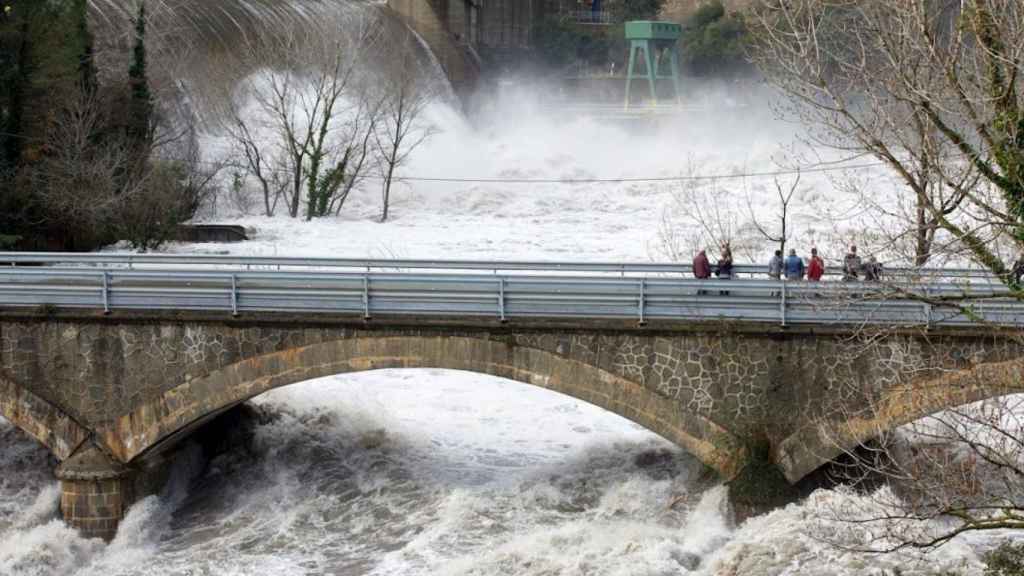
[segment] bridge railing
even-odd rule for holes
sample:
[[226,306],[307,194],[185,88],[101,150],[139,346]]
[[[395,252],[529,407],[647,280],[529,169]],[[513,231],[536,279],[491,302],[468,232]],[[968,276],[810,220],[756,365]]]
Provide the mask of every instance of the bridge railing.
[[[468,272],[499,274],[586,274],[632,276],[663,276],[692,277],[692,265],[684,263],[561,262],[520,260],[490,261],[448,259],[363,259],[308,257],[283,257],[194,254],[22,253],[0,253],[0,265],[39,265],[51,267],[84,266],[109,269],[126,268],[204,268],[228,270],[314,270],[384,272],[389,271]],[[1000,283],[988,270],[973,268],[900,268],[885,268],[885,277],[895,279],[928,279],[938,282],[969,280],[973,282]],[[767,264],[737,264],[733,271],[742,277],[766,277]],[[842,274],[839,265],[826,268],[825,277],[837,277]]]
[[[414,316],[482,317],[503,321],[534,318],[612,319],[699,321],[723,320],[780,324],[820,324],[967,326],[988,323],[1004,326],[1024,326],[1024,303],[1011,298],[1006,288],[995,284],[964,284],[897,281],[884,284],[828,282],[817,283],[762,280],[698,280],[690,278],[492,274],[409,272],[286,271],[245,270],[9,267],[0,268],[0,308],[49,307],[110,311],[177,310],[230,312],[237,315],[268,312],[291,313],[327,313],[357,317]],[[965,299],[961,306],[943,306],[942,299]]]
[[614,16],[611,12],[607,11],[579,10],[571,10],[566,12],[567,16],[577,23],[585,24],[610,25],[614,23]]

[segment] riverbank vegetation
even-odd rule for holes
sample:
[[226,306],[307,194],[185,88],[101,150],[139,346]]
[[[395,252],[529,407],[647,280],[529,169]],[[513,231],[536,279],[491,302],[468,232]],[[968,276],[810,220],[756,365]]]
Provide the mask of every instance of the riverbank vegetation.
[[0,152],[0,236],[7,247],[88,250],[123,238],[139,249],[154,249],[167,239],[179,223],[191,219],[213,192],[212,173],[200,160],[194,121],[181,105],[183,96],[171,82],[162,82],[158,94],[148,66],[145,6],[140,3],[130,29],[123,31],[128,40],[116,54],[99,55],[88,19],[88,3],[84,0],[57,2],[6,0],[0,13]]

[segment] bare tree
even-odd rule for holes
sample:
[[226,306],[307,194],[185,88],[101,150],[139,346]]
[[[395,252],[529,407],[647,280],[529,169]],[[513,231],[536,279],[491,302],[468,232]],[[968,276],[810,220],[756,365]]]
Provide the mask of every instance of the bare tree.
[[801,180],[799,172],[793,182],[785,191],[777,177],[773,182],[779,199],[778,208],[778,233],[772,234],[756,215],[749,194],[747,198],[747,206],[752,224],[765,240],[779,244],[781,252],[785,253],[786,243],[789,238],[788,221],[790,204]]
[[239,176],[239,186],[245,186],[245,176],[251,176],[258,183],[263,203],[263,213],[267,216],[274,216],[281,198],[284,197],[288,185],[286,165],[265,149],[264,139],[259,137],[250,126],[250,121],[233,101],[228,119],[225,123],[225,128],[236,149],[236,166]]
[[380,84],[381,117],[374,132],[374,145],[379,159],[382,182],[382,207],[381,222],[388,220],[392,187],[397,169],[404,165],[413,151],[435,134],[436,130],[424,117],[428,106],[436,97],[429,79],[425,77],[412,34],[407,33],[392,57],[386,62]]
[[[730,200],[731,195],[726,192],[719,180],[711,179],[686,178],[672,194],[672,201],[664,208],[657,234],[658,239],[657,254],[675,261],[687,262],[701,248],[713,247],[717,248],[729,244],[736,251],[749,254],[751,247],[745,242],[738,241],[741,229],[740,207]],[[695,169],[691,164],[687,169],[691,175]]]
[[100,90],[96,92],[80,91],[66,95],[59,109],[53,116],[53,125],[47,136],[47,155],[27,170],[25,176],[43,210],[45,226],[56,226],[69,232],[70,246],[92,246],[124,239],[140,250],[155,249],[172,237],[178,225],[193,218],[216,191],[213,181],[218,169],[201,162],[194,126],[186,118],[174,117],[174,126],[166,114],[154,114],[153,141],[141,154],[134,140],[123,131],[117,111],[122,101],[115,91]]
[[[886,224],[885,241],[911,244],[915,265],[938,258],[969,259],[995,274],[1017,298],[1024,298],[1024,288],[1012,265],[1024,250],[1024,4],[1014,0],[763,0],[748,20],[753,37],[751,55],[769,81],[781,91],[780,112],[807,125],[810,140],[852,156],[868,155],[876,158],[897,183],[897,199],[876,198],[865,207],[869,217]],[[937,546],[967,531],[1024,528],[1020,401],[1009,393],[1020,390],[1024,358],[983,360],[953,369],[936,360],[920,366],[901,365],[898,356],[887,359],[906,378],[889,386],[864,387],[853,378],[833,393],[838,397],[863,395],[862,409],[852,415],[819,407],[818,431],[837,430],[833,448],[843,449],[854,462],[850,474],[885,486],[872,496],[876,505],[864,510],[838,510],[833,514],[876,536],[864,547],[874,551]],[[975,405],[966,395],[963,408],[942,411],[937,403],[932,418],[908,423],[895,435],[889,430],[905,401],[965,391],[984,390],[973,398],[998,397]],[[889,293],[874,296],[917,298],[942,313],[971,315],[973,302],[968,294],[929,299],[894,284]],[[878,347],[891,354],[899,339],[864,329],[865,354]],[[1022,338],[993,329],[1002,338]]]
[[232,95],[223,125],[225,132],[236,148],[236,167],[258,182],[266,215],[273,215],[279,201],[283,200],[289,216],[310,219],[338,212],[354,186],[363,179],[369,166],[369,139],[375,128],[380,107],[374,104],[367,90],[364,65],[366,54],[379,39],[380,22],[366,11],[356,11],[351,14],[343,33],[325,29],[288,30],[265,37],[248,39],[242,58],[254,69],[257,62],[266,67],[263,72],[244,79]]
[[957,242],[949,246],[989,269],[1021,295],[1021,285],[1013,279],[1011,262],[1024,248],[1024,148],[1019,143],[1024,124],[1020,68],[1024,47],[1024,6],[1015,0],[940,0],[936,1],[872,0],[763,0],[759,9],[752,11],[750,21],[754,40],[751,55],[769,80],[787,96],[780,110],[808,124],[812,141],[853,154],[870,154],[882,162],[901,181],[917,206],[908,227],[917,240],[917,262],[930,258],[936,229]]
[[[671,201],[664,210],[657,234],[658,242],[656,249],[658,256],[668,257],[674,261],[686,261],[699,248],[729,246],[748,261],[756,260],[763,248],[763,241],[780,242],[776,234],[771,233],[755,212],[750,191],[743,196],[720,179],[700,177],[696,164],[689,162],[684,169],[684,176],[679,185],[673,192]],[[798,188],[799,178],[788,191],[782,189],[780,183],[776,181],[777,192],[782,200],[781,211],[782,234],[787,238],[791,236],[789,227],[790,204]],[[747,188],[747,182],[740,182],[735,187]]]
[[373,140],[377,131],[377,126],[382,118],[382,99],[367,91],[360,100],[359,108],[350,120],[346,151],[348,162],[347,177],[336,194],[331,197],[327,212],[336,214],[340,213],[352,191],[362,184],[369,176],[377,162],[373,147]]

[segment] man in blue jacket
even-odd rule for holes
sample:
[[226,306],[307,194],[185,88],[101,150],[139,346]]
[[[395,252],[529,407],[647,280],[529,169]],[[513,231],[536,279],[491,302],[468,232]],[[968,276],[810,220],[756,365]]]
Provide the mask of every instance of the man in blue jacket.
[[803,279],[805,272],[805,266],[803,261],[797,254],[795,249],[791,249],[788,257],[786,258],[784,267],[786,279],[791,281]]

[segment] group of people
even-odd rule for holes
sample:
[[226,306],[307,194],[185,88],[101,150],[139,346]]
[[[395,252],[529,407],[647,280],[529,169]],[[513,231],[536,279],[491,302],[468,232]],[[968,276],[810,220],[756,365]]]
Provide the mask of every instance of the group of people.
[[[800,257],[795,249],[791,249],[788,256],[783,258],[783,250],[776,250],[768,265],[768,274],[770,278],[777,280],[799,281],[805,278],[809,281],[818,282],[824,276],[826,269],[824,260],[819,256],[817,248],[812,248],[809,263]],[[863,262],[858,254],[856,246],[851,246],[843,261],[843,281],[859,281],[876,282],[881,280],[882,272],[882,265],[873,255],[868,258],[867,262]],[[713,272],[719,279],[726,280],[733,278],[733,259],[730,244],[724,244],[720,256],[716,264],[712,266],[703,248],[693,259],[693,275],[699,279],[709,279]]]

